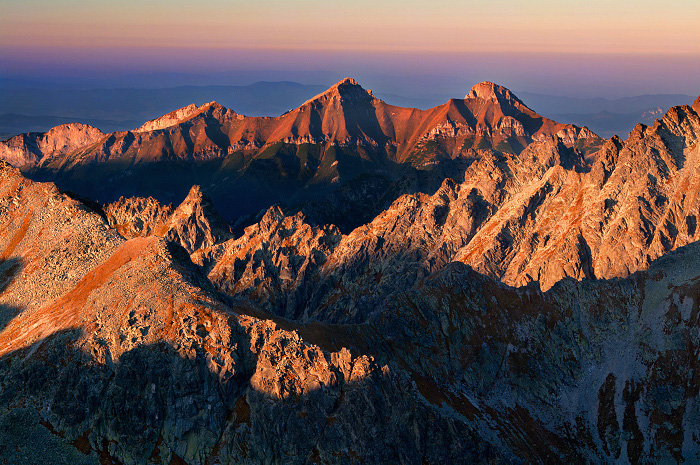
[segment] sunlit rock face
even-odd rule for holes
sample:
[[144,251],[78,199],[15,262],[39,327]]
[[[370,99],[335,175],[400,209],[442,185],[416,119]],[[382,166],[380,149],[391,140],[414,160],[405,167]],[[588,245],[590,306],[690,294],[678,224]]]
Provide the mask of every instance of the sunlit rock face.
[[[33,182],[5,162],[0,165],[0,456],[6,463],[286,463],[620,463],[700,461],[698,334],[700,251],[694,218],[699,214],[697,175],[700,125],[696,107],[675,107],[652,126],[637,126],[626,141],[614,138],[588,154],[557,136],[530,143],[519,153],[482,149],[464,165],[459,179],[447,177],[431,192],[422,192],[408,177],[389,185],[387,191],[413,186],[411,192],[385,197],[386,207],[366,223],[346,231],[317,220],[319,207],[270,205],[237,234],[216,211],[203,189],[195,185],[175,208],[148,197],[126,197],[105,206],[59,190],[54,184]],[[486,82],[475,87],[464,101],[475,108],[526,107],[506,90]],[[374,102],[372,95],[348,79],[308,102]],[[517,134],[532,129],[505,113],[499,127]],[[202,112],[225,112],[210,104]],[[198,118],[198,110],[176,118]]]
[[467,166],[461,182],[446,178],[434,194],[415,193],[400,196],[371,221],[342,236],[327,229],[313,229],[305,216],[286,215],[275,206],[241,238],[231,242],[234,246],[216,245],[193,256],[217,287],[228,294],[250,297],[280,316],[337,323],[364,322],[392,292],[410,289],[420,280],[455,260],[466,264],[482,274],[514,287],[536,282],[545,291],[567,276],[577,280],[621,278],[648,268],[651,262],[667,253],[698,239],[697,217],[700,210],[698,166],[700,119],[691,107],[675,107],[652,127],[639,126],[625,142],[614,138],[586,161],[558,140],[532,144],[518,155],[489,152]]
[[45,133],[20,134],[0,143],[0,159],[20,169],[26,169],[41,163],[47,155],[63,156],[81,148],[89,146],[105,136],[100,130],[85,124],[77,123],[71,123],[55,127]]
[[163,205],[155,199],[151,197],[146,198],[132,197],[127,198],[121,197],[118,201],[105,205],[104,210],[106,216],[110,227],[115,228],[124,238],[129,238],[152,235],[164,230],[169,219],[173,213],[173,209],[171,205]]

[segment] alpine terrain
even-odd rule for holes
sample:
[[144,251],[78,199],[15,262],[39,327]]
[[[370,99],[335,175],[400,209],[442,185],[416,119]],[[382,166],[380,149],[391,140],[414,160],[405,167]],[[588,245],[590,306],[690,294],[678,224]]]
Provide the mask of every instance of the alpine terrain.
[[549,463],[692,463],[700,461],[700,99],[691,104],[673,107],[650,125],[639,124],[625,137],[601,138],[588,129],[541,117],[507,89],[487,81],[476,85],[465,96],[428,110],[390,106],[348,78],[278,118],[243,116],[214,102],[181,108],[129,131],[108,134],[76,122],[0,142],[0,299],[0,463],[170,464]]

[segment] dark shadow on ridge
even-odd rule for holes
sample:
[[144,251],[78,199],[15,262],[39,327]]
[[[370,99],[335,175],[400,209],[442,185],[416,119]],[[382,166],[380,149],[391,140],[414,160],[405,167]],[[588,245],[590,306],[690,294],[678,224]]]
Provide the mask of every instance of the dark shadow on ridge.
[[[250,351],[251,341],[245,329],[232,325],[235,344],[231,354],[235,371],[224,376],[209,369],[210,363],[204,347],[196,347],[193,356],[184,357],[166,342],[139,346],[126,352],[116,361],[107,356],[105,365],[93,363],[90,355],[74,348],[73,344],[81,334],[78,330],[63,331],[0,359],[0,405],[4,410],[22,401],[23,410],[9,409],[22,415],[25,426],[9,437],[10,443],[18,442],[17,448],[0,450],[0,458],[15,460],[19,453],[29,454],[37,462],[52,460],[46,451],[65,450],[67,445],[103,463],[121,463],[120,458],[143,463],[169,460],[171,464],[201,462],[203,453],[227,463],[314,463],[317,457],[336,462],[339,452],[344,461],[360,463],[369,460],[423,464],[459,460],[475,461],[498,458],[500,454],[470,426],[421,403],[414,394],[404,395],[399,375],[373,373],[367,378],[351,382],[336,370],[336,381],[304,394],[283,393],[282,397],[256,390],[250,384],[259,356]],[[16,435],[24,439],[43,437],[48,446],[31,450]],[[395,422],[407,415],[415,421]],[[48,401],[51,410],[41,409]]]
[[[18,258],[14,257],[9,258],[4,260],[0,260],[0,296],[12,283],[15,278],[21,271],[23,267],[22,261]],[[11,320],[21,312],[21,309],[7,304],[0,304],[0,331],[2,331]]]

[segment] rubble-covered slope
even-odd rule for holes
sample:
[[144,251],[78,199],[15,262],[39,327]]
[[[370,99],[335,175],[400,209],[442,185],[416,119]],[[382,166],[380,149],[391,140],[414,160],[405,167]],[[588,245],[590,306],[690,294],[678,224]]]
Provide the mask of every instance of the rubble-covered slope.
[[[9,462],[160,463],[465,463],[698,461],[697,347],[700,264],[698,243],[682,247],[628,278],[579,282],[566,278],[544,294],[535,285],[514,290],[458,262],[438,266],[404,290],[396,286],[362,324],[335,325],[270,317],[250,300],[230,300],[219,294],[179,245],[154,236],[123,239],[100,215],[47,184],[31,183],[7,165],[0,170],[2,272],[0,350],[0,389],[1,457]],[[276,265],[298,280],[305,270],[329,264],[322,259],[338,238],[337,231],[306,226],[301,215],[289,218],[272,209],[257,228],[270,248],[249,244],[260,252],[244,251],[246,243],[255,242],[252,227],[248,241],[224,242],[219,255],[244,261],[244,274]],[[293,289],[292,279],[279,281],[269,294]],[[218,262],[201,250],[196,255],[209,270]],[[78,259],[46,260],[63,252]],[[315,261],[297,259],[301,255],[316,256]]]
[[309,331],[309,338],[323,343],[321,347],[298,335],[304,328],[281,322],[287,331],[272,321],[248,315],[265,315],[244,302],[232,303],[220,297],[181,247],[156,236],[123,239],[99,214],[58,191],[53,185],[29,182],[7,164],[0,167],[2,277],[0,347],[0,458],[9,463],[256,463],[360,462],[369,460],[410,461],[421,455],[434,463],[459,460],[482,461],[501,456],[473,428],[420,401],[419,392],[406,386],[406,373],[377,362],[373,355],[331,346],[325,342],[334,336],[332,330]]

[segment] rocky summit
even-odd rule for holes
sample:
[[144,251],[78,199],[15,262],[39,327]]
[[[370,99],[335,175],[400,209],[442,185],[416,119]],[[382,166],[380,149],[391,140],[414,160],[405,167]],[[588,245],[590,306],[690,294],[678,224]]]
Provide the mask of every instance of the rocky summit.
[[[700,461],[700,231],[700,103],[672,108],[651,126],[639,125],[625,138],[602,139],[586,129],[541,118],[506,88],[487,82],[475,85],[463,98],[426,111],[389,106],[351,79],[346,79],[279,118],[248,118],[213,103],[184,107],[126,133],[103,134],[90,126],[66,125],[42,134],[24,134],[2,143],[0,169],[0,463],[132,464],[577,463],[694,463]],[[101,184],[104,196],[90,197]]]

